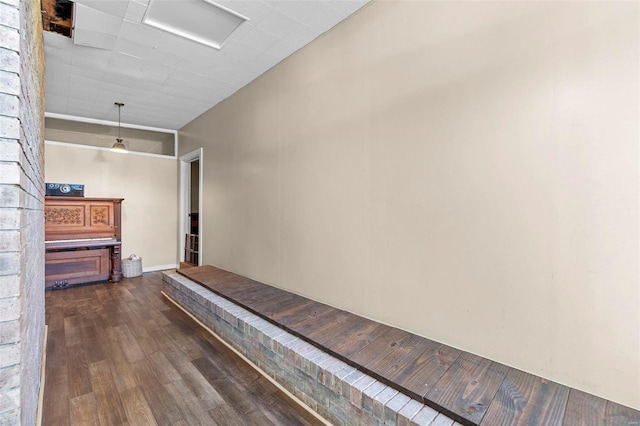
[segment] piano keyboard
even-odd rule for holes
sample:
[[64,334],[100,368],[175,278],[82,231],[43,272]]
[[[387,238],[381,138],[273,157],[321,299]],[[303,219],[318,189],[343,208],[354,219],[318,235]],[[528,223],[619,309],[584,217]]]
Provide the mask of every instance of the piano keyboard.
[[45,243],[57,243],[74,242],[95,241],[102,241],[113,240],[116,238],[110,237],[103,237],[101,238],[81,238],[77,239],[57,240],[46,240]]

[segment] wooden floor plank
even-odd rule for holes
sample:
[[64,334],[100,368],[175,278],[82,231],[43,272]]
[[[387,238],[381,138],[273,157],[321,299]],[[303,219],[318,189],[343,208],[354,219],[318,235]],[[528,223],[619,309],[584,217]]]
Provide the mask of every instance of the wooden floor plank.
[[351,338],[352,334],[348,331],[358,329],[364,326],[369,320],[347,312],[341,312],[341,315],[332,323],[319,327],[317,331],[313,331],[307,334],[310,339],[324,346],[333,348],[325,343],[331,341],[335,341],[335,336],[342,334],[342,336],[349,335]]
[[[123,280],[119,285],[101,284],[46,292],[46,319],[55,322],[55,327],[49,329],[44,397],[43,424],[48,426],[81,425],[123,425],[158,424],[162,426],[176,425],[214,425],[217,418],[224,425],[242,424],[273,425],[272,419],[285,419],[293,424],[318,424],[315,418],[287,398],[255,371],[211,336],[180,310],[160,296],[162,278],[160,273],[149,273],[139,277]],[[212,385],[191,360],[201,358],[211,366],[209,373],[216,369],[219,380]],[[265,410],[278,410],[283,412],[266,415]],[[264,403],[256,404],[260,398],[268,398]],[[237,408],[246,407],[242,414]],[[251,402],[249,406],[241,405],[247,401]]]
[[139,388],[133,388],[121,393],[121,399],[123,403],[128,422],[133,425],[147,426],[145,425],[153,426],[157,426],[157,423],[149,405],[141,389]]
[[166,356],[163,352],[157,352],[148,356],[148,364],[153,370],[161,383],[164,384],[170,383],[181,379],[180,375],[169,361]]
[[[231,377],[221,377],[221,372],[211,361],[206,358],[201,358],[192,362],[209,382],[213,386],[218,390],[224,401],[223,405],[227,405],[233,408],[234,412],[240,416],[244,416],[252,412],[260,412],[256,404],[253,397],[249,397],[251,391],[247,390],[244,386],[240,384]],[[266,394],[260,391],[261,398],[270,397],[274,392]],[[260,416],[254,414],[254,418]],[[214,414],[219,412],[214,410]],[[263,421],[267,421],[266,416]]]
[[117,335],[113,327],[106,328],[106,330],[110,344],[108,345],[109,355],[107,362],[114,375],[114,381],[119,392],[120,392],[137,387],[139,384],[136,379],[135,374],[126,358],[122,347],[117,337]]
[[92,386],[95,397],[97,414],[101,424],[108,425],[120,425],[127,421],[126,416],[112,373],[111,369],[107,361],[99,361],[89,365],[89,369]]
[[605,412],[605,425],[628,426],[635,426],[640,425],[640,414],[638,411],[611,401],[607,401]]
[[144,359],[145,355],[138,343],[137,338],[133,336],[130,329],[128,325],[124,324],[124,325],[117,326],[114,328],[117,336],[124,353],[125,358],[129,363],[133,363],[140,360]]
[[211,385],[194,366],[189,360],[179,354],[173,353],[167,353],[167,358],[171,363],[179,374],[183,383],[194,393],[199,400],[201,405],[208,411],[213,409],[223,403],[223,399]]
[[294,324],[289,324],[287,328],[291,330],[298,335],[306,335],[307,331],[315,328],[319,324],[325,324],[334,320],[340,314],[335,310],[336,309],[326,305],[322,305],[309,310],[306,316],[306,318],[302,319]]
[[339,333],[323,343],[326,347],[331,347],[334,352],[346,358],[350,358],[354,354],[360,351],[367,346],[380,337],[393,329],[392,327],[368,320],[355,325],[344,332],[350,339],[345,339],[343,334]]
[[397,347],[412,336],[409,332],[394,328],[393,328],[383,334],[368,345],[351,355],[350,358],[356,363],[360,365],[367,366],[374,360],[383,358],[388,356],[391,352],[395,351]]
[[506,376],[495,397],[482,420],[480,425],[530,425],[534,424],[543,425],[559,425],[563,422],[569,391],[567,387],[526,373],[512,368]]
[[164,385],[164,386],[168,391],[172,398],[176,401],[185,422],[190,425],[208,425],[206,424],[216,425],[206,409],[200,404],[198,398],[188,386],[181,380]]
[[72,425],[95,426],[100,426],[98,415],[96,401],[95,396],[92,392],[70,399],[70,419]]
[[565,413],[565,420],[564,424],[567,426],[594,426],[608,424],[613,424],[605,422],[605,413],[607,401],[596,396],[575,389],[571,389],[569,396]]
[[443,407],[451,407],[452,411],[460,414],[464,414],[466,419],[474,423],[479,423],[497,392],[508,371],[508,367],[477,356],[469,353],[462,353],[434,386],[426,393],[425,398]]
[[73,316],[68,317],[64,317],[65,346],[73,346],[77,345],[82,342],[83,337],[81,329],[82,321],[78,314]]
[[75,345],[67,347],[68,379],[69,398],[74,398],[92,392],[92,387],[90,379],[87,357],[85,351],[83,343],[81,342]]
[[[45,392],[43,402],[43,424],[48,425],[63,426],[70,425],[70,400],[68,390],[67,381],[65,381],[53,384],[49,383],[49,387],[55,386],[55,392]],[[46,380],[44,385],[47,385]]]
[[383,374],[385,378],[401,386],[416,395],[420,396],[418,400],[433,387],[461,354],[460,350],[425,339],[426,344],[424,348],[421,352],[413,352],[404,356],[388,370]]
[[392,351],[388,352],[386,356],[382,356],[371,361],[367,364],[367,368],[374,372],[376,374],[382,376],[388,372],[393,372],[397,370],[399,365],[404,363],[408,360],[414,359],[418,354],[422,353],[429,343],[422,338],[416,335],[411,335],[408,339],[404,340],[401,344],[395,347]]
[[147,360],[142,360],[133,364],[132,367],[136,374],[137,380],[142,384],[139,388],[142,392],[152,412],[157,423],[161,426],[168,426],[173,424],[182,420],[182,415],[176,401],[170,395],[159,379]]

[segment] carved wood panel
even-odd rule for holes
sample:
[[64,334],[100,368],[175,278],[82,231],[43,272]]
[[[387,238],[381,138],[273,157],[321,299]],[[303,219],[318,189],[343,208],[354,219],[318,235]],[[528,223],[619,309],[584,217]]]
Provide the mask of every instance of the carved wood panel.
[[108,206],[90,206],[90,222],[91,226],[109,226],[110,222],[110,214],[109,210],[110,210]]
[[45,225],[71,225],[84,226],[84,207],[64,207],[66,206],[52,207],[46,206],[44,211],[45,215]]

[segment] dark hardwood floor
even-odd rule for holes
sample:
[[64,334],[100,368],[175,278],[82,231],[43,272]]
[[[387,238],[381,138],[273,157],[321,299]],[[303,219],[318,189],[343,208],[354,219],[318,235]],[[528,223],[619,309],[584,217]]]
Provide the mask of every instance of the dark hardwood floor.
[[295,403],[161,295],[161,273],[157,272],[134,278],[128,278],[117,284],[100,284],[46,292],[46,319],[48,334],[43,416],[43,424],[52,426],[75,425],[226,425],[316,425],[322,423]]

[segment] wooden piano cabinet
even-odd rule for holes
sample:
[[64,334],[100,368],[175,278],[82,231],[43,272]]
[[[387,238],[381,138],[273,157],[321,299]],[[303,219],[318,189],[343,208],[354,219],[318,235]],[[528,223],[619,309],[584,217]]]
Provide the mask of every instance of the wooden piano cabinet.
[[107,248],[99,249],[59,251],[49,252],[45,253],[45,288],[60,288],[75,284],[105,281],[109,280],[110,272],[110,250]]
[[45,288],[62,288],[72,285],[105,281],[118,282],[122,279],[121,258],[121,204],[124,199],[118,198],[52,197],[48,195],[45,199]]
[[84,239],[110,237],[121,239],[121,199],[90,198],[78,197],[46,197],[44,210],[45,216],[45,240],[54,240]]

